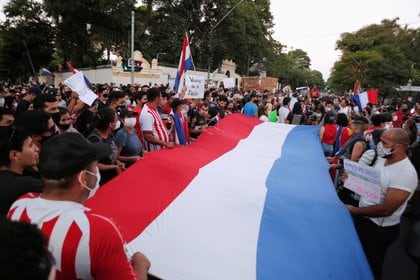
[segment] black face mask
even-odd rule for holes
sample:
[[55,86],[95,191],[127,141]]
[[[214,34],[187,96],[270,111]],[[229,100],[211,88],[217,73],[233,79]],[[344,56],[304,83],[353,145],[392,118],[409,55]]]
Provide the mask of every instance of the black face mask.
[[57,135],[58,133],[57,132],[49,136],[42,136],[41,144],[45,143],[47,140]]
[[59,128],[65,131],[68,130],[71,125],[72,124],[57,124]]
[[408,113],[409,110],[407,109],[403,109],[402,112],[404,113]]

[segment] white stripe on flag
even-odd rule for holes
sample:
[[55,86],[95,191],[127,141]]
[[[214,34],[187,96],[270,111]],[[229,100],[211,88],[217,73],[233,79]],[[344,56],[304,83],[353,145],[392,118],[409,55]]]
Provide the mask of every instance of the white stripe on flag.
[[131,252],[139,250],[149,257],[152,264],[150,272],[159,272],[159,277],[172,280],[181,279],[242,279],[256,279],[257,245],[262,214],[267,190],[266,185],[266,178],[273,164],[281,155],[281,149],[287,135],[295,126],[291,125],[280,125],[267,122],[255,127],[249,137],[241,141],[235,148],[201,169],[199,173],[187,187],[144,231],[141,235],[128,244]]

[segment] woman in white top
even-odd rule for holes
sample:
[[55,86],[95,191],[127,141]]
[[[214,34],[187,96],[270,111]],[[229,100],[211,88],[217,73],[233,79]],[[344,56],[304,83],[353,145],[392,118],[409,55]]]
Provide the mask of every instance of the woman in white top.
[[272,110],[272,104],[267,102],[268,103],[264,103],[262,107],[260,108],[259,113],[259,119],[263,121],[267,121],[268,123],[269,119],[268,115]]

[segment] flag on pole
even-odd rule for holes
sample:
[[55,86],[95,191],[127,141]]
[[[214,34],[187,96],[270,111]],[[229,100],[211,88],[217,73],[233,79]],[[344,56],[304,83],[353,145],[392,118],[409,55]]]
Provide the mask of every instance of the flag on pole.
[[370,90],[354,95],[352,98],[356,103],[359,109],[360,110],[364,110],[367,104],[367,103],[378,104],[378,89],[372,89],[374,90]]
[[50,71],[46,68],[41,68],[41,75],[45,76],[49,76],[50,77],[55,78],[55,73],[51,71]]
[[322,152],[317,127],[288,125],[261,121],[238,114],[232,114],[219,121],[218,126],[208,128],[208,133],[203,133],[197,141],[186,147],[179,147],[152,152],[101,188],[93,198],[87,201],[87,207],[115,221],[128,241],[128,250],[131,255],[138,250],[144,253],[152,263],[150,273],[162,279],[253,279],[373,279],[348,210],[338,198],[328,172],[329,167]]
[[180,57],[175,84],[175,89],[176,93],[180,93],[183,86],[184,85],[185,73],[187,70],[196,68],[194,66],[194,65],[190,49],[187,33],[185,33],[185,37],[184,38]]
[[358,80],[357,79],[354,85],[353,95],[355,95],[359,93],[360,88],[360,84]]
[[[66,62],[69,69],[73,74],[75,74],[79,71],[75,68],[74,68],[72,64],[70,64],[72,63],[68,61]],[[87,75],[83,75],[85,81],[88,86],[92,85],[91,84],[91,81],[85,76]]]

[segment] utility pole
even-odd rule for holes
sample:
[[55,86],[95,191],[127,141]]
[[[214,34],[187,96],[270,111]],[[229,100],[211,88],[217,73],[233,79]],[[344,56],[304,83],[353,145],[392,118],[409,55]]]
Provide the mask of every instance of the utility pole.
[[26,42],[23,39],[22,43],[23,42],[27,56],[28,56],[28,61],[29,59],[30,64],[34,77],[38,84],[38,80],[35,70],[30,54],[28,49],[27,46]]
[[135,13],[136,12],[132,11],[131,16],[131,84],[134,84],[134,66],[135,68],[134,61],[134,40],[135,22]]

